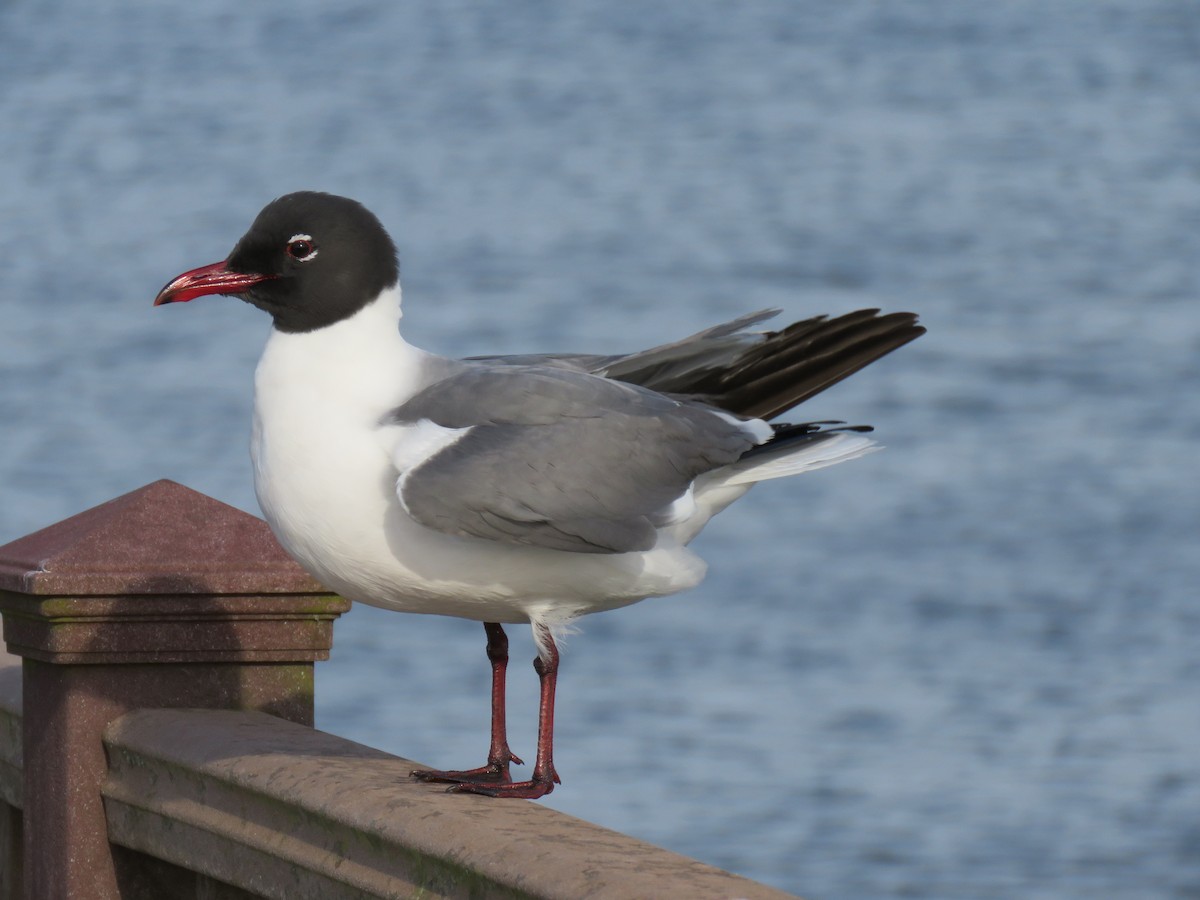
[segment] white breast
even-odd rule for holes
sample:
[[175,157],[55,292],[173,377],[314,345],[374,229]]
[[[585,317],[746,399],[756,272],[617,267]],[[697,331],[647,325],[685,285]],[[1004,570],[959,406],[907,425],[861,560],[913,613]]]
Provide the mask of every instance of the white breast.
[[410,396],[421,384],[420,370],[425,354],[405,343],[396,330],[398,292],[389,292],[351,318],[321,330],[300,334],[272,333],[255,374],[255,416],[252,446],[256,492],[262,511],[283,545],[322,581],[348,594],[363,593],[351,586],[369,567],[370,558],[388,556],[384,522],[394,501],[395,472],[389,455],[388,430],[378,424],[383,416]]

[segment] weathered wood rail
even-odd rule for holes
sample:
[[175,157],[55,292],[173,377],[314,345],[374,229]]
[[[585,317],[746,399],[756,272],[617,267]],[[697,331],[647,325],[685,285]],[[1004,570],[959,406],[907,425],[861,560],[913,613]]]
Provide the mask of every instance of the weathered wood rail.
[[262,521],[169,481],[159,481],[0,548],[0,610],[10,657],[0,659],[0,900],[207,900],[441,897],[652,898],[783,898],[787,894],[532,803],[453,795],[407,777],[415,763],[312,729],[313,663],[330,652],[333,621],[349,604],[321,588],[283,554]]

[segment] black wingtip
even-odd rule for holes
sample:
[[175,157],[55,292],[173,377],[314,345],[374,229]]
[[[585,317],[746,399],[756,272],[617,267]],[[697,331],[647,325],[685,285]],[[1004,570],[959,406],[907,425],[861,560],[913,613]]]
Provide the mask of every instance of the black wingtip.
[[908,311],[880,315],[877,308],[854,311],[834,318],[816,317],[803,320],[769,336],[721,373],[707,388],[712,402],[723,408],[742,415],[770,419],[825,390],[873,362],[923,335],[927,329],[917,323],[917,315]]

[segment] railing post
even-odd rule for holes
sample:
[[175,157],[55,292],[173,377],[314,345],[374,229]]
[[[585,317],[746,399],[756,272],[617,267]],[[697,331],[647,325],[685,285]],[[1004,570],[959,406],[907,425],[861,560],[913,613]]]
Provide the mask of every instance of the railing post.
[[9,652],[23,657],[23,827],[25,900],[116,900],[122,893],[109,841],[100,791],[107,772],[101,732],[115,718],[140,707],[255,709],[311,726],[313,718],[313,661],[329,657],[333,622],[350,604],[322,588],[287,557],[261,520],[170,481],[158,481],[0,548],[0,608]]

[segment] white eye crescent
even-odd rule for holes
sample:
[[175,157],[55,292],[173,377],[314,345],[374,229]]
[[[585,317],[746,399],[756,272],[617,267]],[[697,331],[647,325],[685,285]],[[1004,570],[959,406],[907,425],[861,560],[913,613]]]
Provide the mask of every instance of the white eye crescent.
[[291,237],[287,244],[287,252],[290,257],[299,262],[309,262],[317,256],[318,251],[312,236],[307,234],[296,234]]

